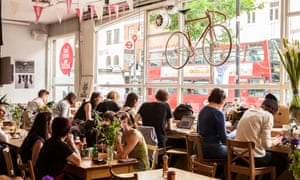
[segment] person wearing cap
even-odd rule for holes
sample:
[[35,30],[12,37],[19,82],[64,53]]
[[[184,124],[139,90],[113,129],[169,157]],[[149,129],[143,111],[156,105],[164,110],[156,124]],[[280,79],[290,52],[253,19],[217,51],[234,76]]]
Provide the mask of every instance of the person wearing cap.
[[255,167],[272,166],[272,165],[276,166],[276,173],[277,177],[284,171],[287,165],[285,162],[284,157],[282,157],[277,154],[272,153],[267,151],[266,149],[272,147],[270,146],[275,146],[281,143],[282,136],[274,137],[271,136],[271,131],[273,127],[273,123],[274,119],[273,116],[278,110],[278,104],[277,99],[274,99],[272,95],[271,99],[268,95],[262,103],[260,107],[254,107],[249,109],[244,113],[239,122],[237,127],[235,139],[245,141],[251,141],[255,143],[254,155],[255,159]]

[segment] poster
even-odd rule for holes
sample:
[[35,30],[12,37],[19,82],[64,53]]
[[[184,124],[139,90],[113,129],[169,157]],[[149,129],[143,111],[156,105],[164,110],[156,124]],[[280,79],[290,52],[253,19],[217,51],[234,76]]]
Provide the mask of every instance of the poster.
[[83,76],[81,79],[80,83],[79,92],[79,98],[81,99],[85,99],[90,97],[91,91],[90,93],[93,81],[93,77],[91,76]]
[[16,59],[15,62],[15,88],[20,89],[29,89],[34,88],[34,61],[32,60],[20,60]]

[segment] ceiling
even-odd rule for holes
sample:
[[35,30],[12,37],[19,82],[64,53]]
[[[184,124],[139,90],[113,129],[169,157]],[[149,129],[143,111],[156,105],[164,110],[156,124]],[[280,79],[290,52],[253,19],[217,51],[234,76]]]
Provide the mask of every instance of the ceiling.
[[[38,24],[51,24],[59,22],[57,13],[58,9],[64,9],[62,12],[62,21],[68,19],[73,18],[77,16],[75,8],[79,7],[83,7],[85,12],[89,11],[88,10],[88,5],[92,4],[96,6],[100,4],[100,3],[104,4],[105,9],[105,1],[107,2],[107,0],[73,0],[71,6],[71,11],[70,15],[67,15],[67,11],[66,0],[39,0],[38,5],[43,7],[43,9],[39,19]],[[22,23],[27,24],[36,23],[36,16],[34,11],[33,6],[36,5],[36,0],[2,0],[2,19],[4,23]],[[165,0],[133,0],[134,8],[150,5],[158,2],[167,1]],[[128,10],[127,0],[110,0],[108,4],[115,3],[127,3],[126,9]],[[123,10],[119,6],[119,11]],[[107,13],[104,8],[104,14]],[[107,7],[106,10],[107,12]]]

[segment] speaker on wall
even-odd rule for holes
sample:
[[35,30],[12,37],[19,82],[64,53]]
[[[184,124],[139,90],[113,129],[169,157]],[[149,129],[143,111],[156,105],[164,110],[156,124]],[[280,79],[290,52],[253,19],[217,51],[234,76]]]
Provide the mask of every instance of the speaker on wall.
[[9,84],[13,83],[14,77],[13,75],[14,71],[14,66],[15,65],[11,64],[11,57],[1,57],[0,60],[0,85],[5,84]]
[[48,36],[49,35],[41,30],[33,30],[32,29],[31,34],[34,40],[41,41],[46,41]]

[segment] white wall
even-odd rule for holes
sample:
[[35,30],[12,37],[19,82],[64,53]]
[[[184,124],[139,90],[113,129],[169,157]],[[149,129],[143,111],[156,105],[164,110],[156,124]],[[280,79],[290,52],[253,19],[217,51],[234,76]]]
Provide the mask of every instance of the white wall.
[[33,28],[33,26],[21,25],[7,24],[3,23],[3,38],[4,44],[1,48],[1,56],[11,56],[11,62],[13,65],[16,59],[23,59],[27,60],[34,61],[34,88],[30,89],[15,89],[15,83],[17,80],[14,75],[14,80],[13,84],[6,85],[0,86],[0,96],[7,95],[8,102],[15,103],[26,103],[31,100],[37,96],[38,92],[41,88],[45,88],[46,70],[46,41],[40,40],[42,41],[34,40],[31,35],[31,31]]

